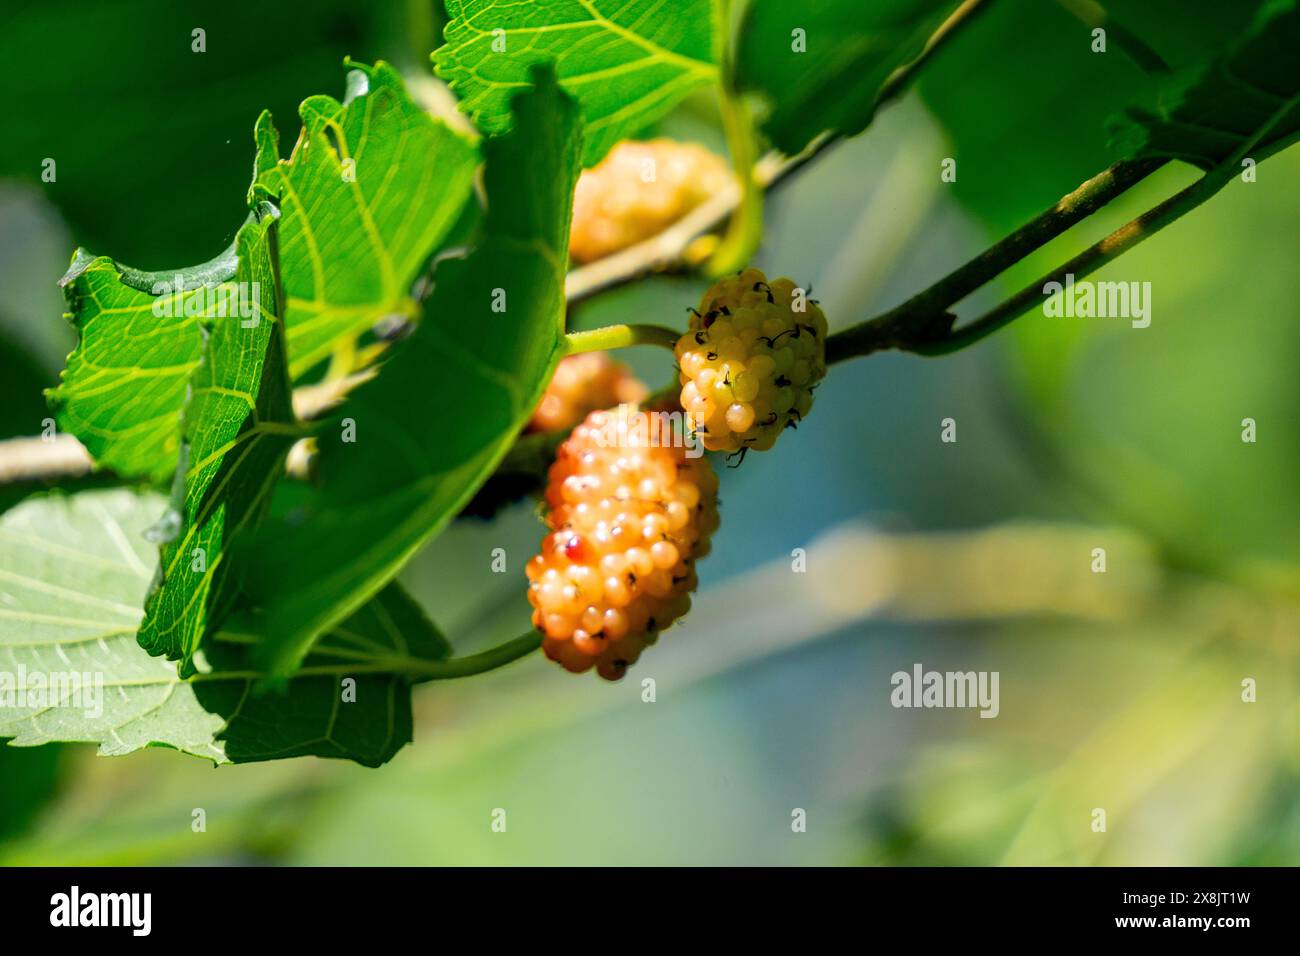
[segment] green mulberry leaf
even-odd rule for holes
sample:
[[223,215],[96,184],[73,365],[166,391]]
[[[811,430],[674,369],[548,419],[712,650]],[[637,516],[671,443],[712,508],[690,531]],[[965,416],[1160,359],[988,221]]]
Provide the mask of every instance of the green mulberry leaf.
[[410,100],[396,72],[383,61],[371,67],[354,64],[348,75],[348,93],[342,103],[324,95],[308,98],[299,109],[304,128],[288,160],[279,159],[277,134],[269,113],[263,113],[256,126],[257,155],[255,188],[275,196],[282,215],[280,230],[281,268],[286,297],[285,325],[293,379],[327,357],[338,343],[350,341],[388,315],[414,315],[410,291],[418,271],[451,230],[471,194],[477,154],[472,144]]
[[[408,292],[421,266],[448,234],[470,199],[477,153],[472,145],[417,107],[390,66],[380,63],[372,68],[354,65],[344,104],[320,95],[302,103],[304,130],[289,160],[278,159],[278,136],[266,112],[257,120],[254,195],[275,197],[280,208],[281,270],[287,301],[286,323],[291,376],[297,376],[385,316],[414,311]],[[211,262],[184,270],[143,272],[79,249],[61,284],[80,340],[49,400],[61,429],[79,438],[99,465],[123,477],[164,481],[175,472],[180,444],[180,417],[188,383],[203,348],[197,317],[211,293],[204,287],[228,283],[234,276],[236,249],[234,244]]]
[[284,355],[275,248],[277,210],[269,203],[261,203],[254,217],[240,230],[235,243],[237,262],[233,286],[239,298],[208,302],[208,311],[218,312],[198,319],[204,348],[191,376],[183,416],[181,449],[171,505],[154,532],[162,544],[159,571],[145,605],[146,616],[137,637],[148,652],[181,661],[182,676],[190,675],[195,651],[231,608],[240,583],[243,562],[231,559],[232,543],[242,530],[255,528],[265,513],[289,448],[302,431],[294,421]]
[[862,132],[872,120],[881,88],[894,70],[918,56],[931,34],[958,5],[957,0],[894,0],[888,3],[872,3],[861,0],[820,0],[816,3],[797,4],[779,0],[752,0],[741,27],[736,70],[740,86],[766,94],[771,106],[763,128],[775,146],[788,154],[798,153],[817,135],[828,130],[850,136]]
[[1259,135],[1253,158],[1258,160],[1295,141],[1300,131],[1300,71],[1296,65],[1296,51],[1300,49],[1300,13],[1294,0],[1274,0],[1259,11],[1248,31],[1235,41],[1227,52],[1173,78],[1159,90],[1150,105],[1130,107],[1113,125],[1115,147],[1127,157],[1167,157],[1183,160],[1208,170],[1229,158]]
[[529,70],[538,63],[553,63],[563,89],[581,103],[585,135],[584,165],[594,165],[617,143],[664,115],[691,92],[716,82],[715,37],[717,30],[713,0],[549,0],[524,4],[512,0],[447,0],[446,44],[433,54],[437,71],[461,98],[460,106],[485,133],[502,133],[511,126],[511,97],[529,85]]
[[158,482],[175,473],[180,437],[180,415],[189,378],[199,360],[202,342],[195,314],[204,307],[205,284],[221,286],[221,295],[231,290],[223,285],[234,276],[234,247],[201,267],[169,273],[145,273],[78,249],[68,273],[61,279],[70,318],[80,334],[79,344],[70,356],[59,386],[47,394],[60,428],[78,437],[100,466],[127,478],[142,477]]
[[[397,585],[391,585],[317,643],[302,672],[279,693],[257,693],[248,644],[257,639],[241,630],[250,620],[235,621],[205,647],[199,672],[183,680],[174,665],[146,653],[135,641],[141,598],[158,555],[143,533],[167,505],[162,495],[113,490],[29,499],[0,518],[0,733],[16,746],[34,746],[59,741],[97,743],[102,755],[122,755],[147,746],[165,746],[225,764],[307,755],[350,759],[368,766],[383,764],[411,738],[410,684],[428,662],[447,658],[450,647],[417,606]],[[342,680],[356,680],[354,701],[343,701]]]
[[410,556],[454,517],[501,460],[538,400],[562,350],[568,231],[580,151],[577,107],[558,87],[552,71],[538,68],[535,88],[514,98],[514,131],[483,142],[487,212],[477,245],[467,257],[440,261],[422,319],[408,338],[395,344],[379,375],[355,390],[318,435],[321,492],[294,517],[268,523],[253,550],[248,599],[265,610],[266,640],[257,648],[267,668],[280,676],[292,673],[317,636],[354,610],[393,577]]

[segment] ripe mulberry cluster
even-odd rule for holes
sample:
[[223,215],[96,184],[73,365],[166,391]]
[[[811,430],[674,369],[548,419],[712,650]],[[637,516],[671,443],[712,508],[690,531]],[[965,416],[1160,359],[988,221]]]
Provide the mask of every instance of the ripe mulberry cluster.
[[725,187],[732,176],[724,160],[700,145],[664,139],[641,142],[627,141],[617,144],[600,164],[582,173],[576,186],[569,253],[574,261],[584,263],[599,259],[658,233]]
[[717,478],[706,457],[689,458],[665,417],[647,413],[625,414],[614,410],[592,412],[559,448],[546,491],[547,523],[551,530],[526,568],[534,624],[544,633],[543,650],[572,673],[595,668],[603,679],[618,680],[661,631],[687,612],[697,580],[694,563],[709,551],[711,535],[718,525]]
[[785,277],[768,282],[762,271],[752,268],[717,282],[704,294],[698,310],[692,310],[690,329],[678,342],[675,349],[680,371],[682,409],[691,415],[706,448],[713,451],[743,452],[769,449],[785,427],[795,427],[811,408],[814,388],[826,371],[825,359],[826,319],[819,306]]

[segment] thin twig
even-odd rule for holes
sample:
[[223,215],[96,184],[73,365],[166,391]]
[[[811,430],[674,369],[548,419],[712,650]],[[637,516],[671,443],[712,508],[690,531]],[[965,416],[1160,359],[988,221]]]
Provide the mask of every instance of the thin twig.
[[1044,287],[1050,282],[1063,280],[1067,274],[1081,279],[1114,259],[1201,203],[1211,194],[1199,188],[1204,180],[1198,181],[1120,228],[981,316],[934,342],[920,342],[909,346],[910,351],[929,356],[947,354],[973,344],[1006,325],[1045,299]]
[[93,468],[93,461],[80,442],[70,434],[57,434],[47,438],[25,437],[13,438],[0,442],[0,484],[22,483],[57,478],[78,478],[90,473]]
[[[836,362],[892,347],[928,356],[947,354],[973,344],[1017,318],[1042,299],[1044,286],[1069,274],[1084,277],[1202,204],[1239,174],[1244,157],[1251,156],[1258,162],[1300,140],[1300,131],[1291,131],[1268,143],[1269,134],[1300,104],[1299,95],[1281,102],[1270,118],[1233,152],[1188,187],[1139,216],[990,311],[954,330],[955,317],[947,309],[982,284],[1078,220],[1080,209],[1094,210],[1148,176],[1168,159],[1131,160],[1115,165],[1092,179],[1017,232],[948,277],[894,309],[829,337],[827,344],[827,361]],[[1018,257],[1011,254],[1012,247],[1025,247]]]
[[683,264],[687,248],[699,237],[714,230],[724,221],[739,201],[742,189],[733,181],[729,181],[725,187],[708,200],[658,234],[633,246],[571,271],[566,276],[565,288],[567,302],[571,306],[600,292],[626,285],[652,273],[665,271]]
[[937,341],[949,335],[955,318],[948,309],[1026,256],[1058,236],[1154,172],[1166,161],[1150,159],[1121,162],[1091,178],[1034,219],[925,290],[883,314],[831,336],[827,344],[827,360],[834,362],[890,348],[914,350],[922,343]]
[[373,365],[362,370],[344,377],[298,388],[293,392],[293,406],[295,414],[300,420],[307,421],[318,419],[341,402],[352,389],[375,376],[377,370]]
[[[67,433],[59,433],[47,438],[20,437],[0,440],[0,485],[45,482],[83,477],[94,470],[94,459],[77,438]],[[339,403],[351,389],[375,375],[373,367],[343,378],[298,388],[293,392],[293,405],[298,419],[308,421],[319,418]],[[302,452],[303,443],[299,442],[290,450],[288,472],[295,477],[305,477],[307,458]]]

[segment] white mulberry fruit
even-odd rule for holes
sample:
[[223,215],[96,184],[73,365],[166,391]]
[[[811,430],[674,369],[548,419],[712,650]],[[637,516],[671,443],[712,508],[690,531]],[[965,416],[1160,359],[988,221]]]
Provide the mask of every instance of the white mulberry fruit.
[[751,268],[715,283],[702,297],[698,311],[693,309],[689,331],[680,338],[675,349],[680,371],[680,405],[691,417],[706,448],[712,451],[739,452],[769,449],[783,429],[796,426],[812,407],[814,388],[826,372],[825,353],[827,321],[818,304],[786,277],[768,282],[762,271]]
[[733,176],[724,160],[698,144],[676,142],[667,138],[647,141],[622,141],[598,165],[581,173],[575,191],[569,255],[577,263],[587,263],[652,237],[727,186]]

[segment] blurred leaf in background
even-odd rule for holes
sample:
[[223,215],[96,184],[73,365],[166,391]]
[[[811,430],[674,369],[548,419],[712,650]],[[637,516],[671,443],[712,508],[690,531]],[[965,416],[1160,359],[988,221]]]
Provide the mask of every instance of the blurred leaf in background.
[[858,0],[825,0],[809,5],[790,4],[781,0],[752,0],[745,8],[737,60],[738,81],[743,88],[762,91],[770,105],[763,127],[773,144],[788,155],[798,154],[814,137],[826,130],[849,136],[861,133],[872,120],[881,90],[891,73],[918,55],[933,32],[958,5],[957,0],[911,0],[869,5]]
[[[1151,95],[1167,78],[1167,71],[1151,66],[1146,51],[1152,51],[1171,71],[1191,68],[1223,49],[1227,39],[1242,32],[1251,22],[1260,0],[1226,4],[1213,0],[1118,0],[1101,6],[1086,0],[1052,3],[1014,0],[994,3],[959,36],[938,52],[916,83],[928,107],[951,138],[958,171],[952,190],[998,236],[1017,227],[1119,158],[1111,144],[1110,118],[1131,104]],[[1073,14],[1070,9],[1100,12],[1099,25],[1112,27],[1105,53],[1093,52],[1093,20]],[[1137,38],[1139,51],[1124,42],[1125,35]],[[1116,34],[1115,23],[1127,29]]]
[[[1300,354],[1300,328],[1295,321],[1294,247],[1281,239],[1300,217],[1300,197],[1290,185],[1300,173],[1300,155],[1293,149],[1261,165],[1257,183],[1235,182],[1194,213],[1096,274],[1096,280],[1151,282],[1152,324],[1136,330],[1125,320],[1048,318],[1034,312],[1021,319],[1008,337],[1026,390],[1023,409],[1065,474],[1101,508],[1160,539],[1180,563],[1246,576],[1261,584],[1300,594],[1300,485],[1295,479],[1300,453],[1300,381],[1277,357]],[[1256,421],[1256,441],[1243,441],[1246,418]]]
[[31,825],[47,802],[55,795],[58,786],[65,750],[61,744],[37,748],[0,747],[0,779],[5,783],[0,788],[0,844],[22,832]]
[[0,286],[4,293],[0,298],[0,333],[13,348],[21,350],[46,377],[52,379],[62,367],[76,340],[72,327],[60,318],[63,308],[63,298],[51,276],[67,263],[74,244],[58,212],[38,187],[0,178]]
[[[106,250],[142,269],[163,269],[207,260],[228,244],[246,215],[242,201],[252,169],[251,131],[260,111],[269,108],[292,138],[297,105],[305,96],[338,88],[338,69],[345,55],[372,63],[381,44],[393,59],[408,62],[407,43],[432,47],[440,15],[434,3],[358,5],[347,0],[323,0],[304,6],[236,1],[197,8],[164,0],[131,0],[104,6],[69,0],[22,0],[8,7],[0,52],[10,74],[12,106],[0,119],[0,133],[7,147],[0,155],[0,175],[39,185],[59,210],[79,245]],[[54,160],[55,181],[41,181],[49,159]]]

